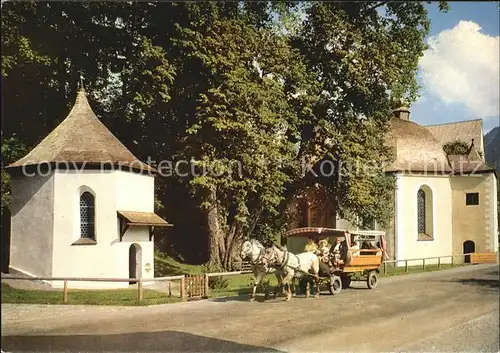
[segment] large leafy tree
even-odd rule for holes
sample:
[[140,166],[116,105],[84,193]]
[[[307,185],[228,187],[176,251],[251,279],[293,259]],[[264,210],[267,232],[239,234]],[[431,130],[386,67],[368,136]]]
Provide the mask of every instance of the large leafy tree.
[[[387,220],[391,211],[386,207],[391,194],[391,181],[385,177],[379,164],[390,158],[383,144],[392,98],[405,98],[410,104],[418,94],[415,76],[418,58],[425,48],[424,40],[429,24],[424,5],[416,2],[332,3],[251,2],[115,3],[63,3],[8,2],[3,4],[2,73],[3,82],[2,139],[11,147],[2,150],[4,165],[18,158],[17,154],[32,147],[57,125],[67,112],[75,94],[79,75],[83,73],[94,109],[105,124],[142,160],[192,160],[195,172],[183,177],[177,173],[157,179],[158,196],[164,207],[165,216],[176,225],[176,243],[197,253],[208,247],[210,263],[217,267],[230,267],[239,242],[248,235],[269,239],[277,235],[287,222],[286,208],[290,201],[313,186],[324,191],[323,196],[334,200],[338,213],[354,220],[372,219]],[[302,161],[313,156],[331,158],[341,168],[331,177],[304,176]],[[199,174],[202,166],[210,166],[208,174]],[[2,200],[9,195],[7,188],[2,190]]]
[[[312,151],[329,156],[337,162],[338,173],[329,178],[308,178],[309,183],[319,183],[325,192],[319,194],[334,200],[338,213],[354,222],[362,223],[373,218],[385,225],[389,222],[391,213],[390,203],[393,185],[392,181],[384,176],[383,165],[390,160],[391,153],[384,145],[384,135],[387,130],[393,102],[404,100],[409,104],[416,99],[418,91],[416,73],[419,59],[426,47],[424,41],[429,29],[429,22],[424,4],[417,2],[376,2],[372,3],[336,2],[315,2],[308,7],[306,20],[300,32],[293,39],[294,46],[300,49],[307,62],[307,66],[316,76],[317,91],[321,92],[321,97],[313,107],[314,113],[302,127],[301,151],[305,153]],[[446,11],[446,4],[441,2],[440,7]]]
[[222,263],[225,267],[229,267],[237,245],[242,238],[255,230],[257,222],[263,230],[269,217],[277,215],[286,187],[290,183],[295,164],[286,164],[279,161],[294,161],[294,145],[287,136],[297,137],[299,124],[295,109],[296,99],[292,97],[307,86],[306,68],[297,52],[290,47],[287,39],[269,29],[258,30],[241,19],[213,21],[204,34],[194,31],[187,30],[178,45],[189,48],[185,65],[197,67],[200,74],[196,89],[199,93],[189,113],[190,120],[186,130],[185,145],[179,152],[181,159],[193,158],[198,162],[211,167],[218,166],[220,171],[179,179],[188,182],[193,193],[199,198],[212,246],[210,258],[213,265]]

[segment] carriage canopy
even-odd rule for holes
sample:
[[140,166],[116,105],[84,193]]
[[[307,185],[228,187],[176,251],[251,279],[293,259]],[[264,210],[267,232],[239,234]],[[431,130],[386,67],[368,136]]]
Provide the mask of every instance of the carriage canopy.
[[297,253],[302,252],[306,243],[308,238],[311,237],[316,240],[323,239],[328,239],[332,245],[336,237],[340,237],[346,240],[348,247],[350,247],[354,244],[354,238],[356,237],[358,241],[380,242],[380,246],[385,253],[386,249],[385,232],[381,231],[367,230],[353,230],[318,227],[303,227],[301,228],[296,228],[288,231],[283,235],[286,240],[286,244],[290,251]]

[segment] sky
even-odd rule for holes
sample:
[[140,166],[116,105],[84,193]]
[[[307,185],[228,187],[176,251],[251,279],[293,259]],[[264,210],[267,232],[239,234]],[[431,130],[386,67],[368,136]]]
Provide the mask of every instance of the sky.
[[500,2],[449,2],[451,9],[446,13],[440,12],[436,3],[426,5],[431,23],[430,33],[426,40],[429,47],[419,62],[418,81],[421,86],[421,97],[411,107],[410,119],[422,125],[430,125],[482,118],[484,133],[500,125],[500,99],[499,95],[500,85]]

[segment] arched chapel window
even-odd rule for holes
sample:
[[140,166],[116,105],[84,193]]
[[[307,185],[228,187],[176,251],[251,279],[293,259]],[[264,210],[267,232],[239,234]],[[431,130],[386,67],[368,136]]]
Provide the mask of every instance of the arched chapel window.
[[83,192],[80,197],[80,224],[81,238],[86,238],[90,239],[95,240],[95,198],[93,194],[89,192]]
[[418,212],[418,233],[421,234],[425,234],[426,230],[426,198],[425,191],[421,189],[420,189],[417,194]]
[[418,240],[426,241],[430,241],[434,240],[433,233],[433,193],[429,186],[424,185],[417,191],[417,218]]

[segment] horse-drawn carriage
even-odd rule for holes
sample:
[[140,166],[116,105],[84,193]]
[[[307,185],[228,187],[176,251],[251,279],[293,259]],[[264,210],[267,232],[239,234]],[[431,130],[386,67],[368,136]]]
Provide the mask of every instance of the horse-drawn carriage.
[[304,248],[310,238],[316,241],[326,240],[331,246],[330,250],[334,250],[335,244],[339,244],[335,252],[329,251],[328,256],[320,255],[320,259],[326,266],[322,266],[323,271],[320,271],[319,284],[327,286],[331,294],[338,294],[342,289],[350,286],[351,281],[366,281],[368,288],[372,289],[377,288],[379,268],[386,254],[385,232],[378,231],[347,230],[317,227],[307,227],[292,229],[283,235],[287,250],[296,254],[304,252]]
[[[254,239],[243,242],[240,258],[250,260],[255,280],[250,298],[254,300],[257,286],[261,285],[265,276],[270,273],[274,273],[278,281],[278,285],[284,290],[285,285],[287,289],[287,301],[291,298],[290,285],[293,285],[294,279],[314,279],[316,291],[315,297],[319,295],[320,285],[327,285],[331,294],[337,294],[344,288],[348,288],[352,280],[361,281],[366,280],[368,286],[371,290],[377,286],[379,268],[386,253],[385,233],[378,231],[354,231],[317,227],[307,227],[290,230],[284,234],[285,248],[281,248],[274,245],[267,248]],[[328,255],[326,260],[324,254],[303,251],[310,237],[316,241],[325,239],[331,244],[337,244]],[[266,299],[269,293],[264,289]],[[276,297],[277,292],[275,287],[274,297]],[[321,265],[321,261],[328,266]],[[305,296],[309,295],[308,289]]]

